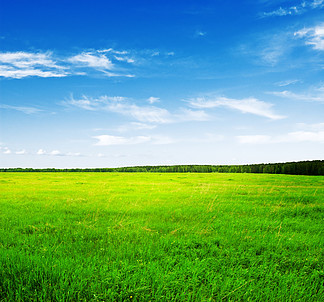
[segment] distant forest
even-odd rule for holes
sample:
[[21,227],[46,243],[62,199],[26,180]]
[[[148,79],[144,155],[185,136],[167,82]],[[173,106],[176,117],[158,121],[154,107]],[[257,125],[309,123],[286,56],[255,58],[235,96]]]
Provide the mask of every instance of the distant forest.
[[141,172],[164,173],[168,172],[187,173],[257,173],[280,174],[307,175],[324,175],[324,160],[315,160],[313,161],[304,161],[280,163],[257,164],[239,165],[183,165],[161,166],[138,166],[114,168],[76,168],[66,169],[46,168],[42,169],[24,168],[0,168],[0,172]]

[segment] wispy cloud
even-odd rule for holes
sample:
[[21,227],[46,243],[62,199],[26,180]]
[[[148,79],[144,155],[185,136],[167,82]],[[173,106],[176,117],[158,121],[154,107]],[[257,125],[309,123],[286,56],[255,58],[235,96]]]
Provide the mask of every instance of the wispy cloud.
[[184,121],[182,122],[189,121],[206,121],[210,120],[210,117],[205,111],[201,110],[194,110],[185,108],[181,108],[178,113],[175,113],[174,116],[177,121]]
[[150,97],[146,100],[151,104],[156,103],[160,101],[160,98],[156,97],[152,97],[154,96]]
[[4,52],[0,53],[0,77],[20,79],[28,77],[41,77],[45,78],[54,77],[63,77],[77,75],[90,75],[92,70],[97,71],[106,76],[111,77],[135,77],[127,71],[127,67],[131,64],[135,63],[135,59],[129,55],[127,51],[119,51],[111,49],[107,49],[105,50],[99,50],[83,51],[72,56],[55,56],[51,51],[43,52],[25,52],[21,51],[13,52]]
[[1,63],[10,64],[18,68],[28,68],[36,66],[42,66],[51,68],[55,68],[62,69],[62,67],[57,65],[56,62],[53,61],[52,57],[52,53],[49,52],[45,53],[38,53],[18,52],[7,52],[3,53],[0,53],[0,61]]
[[324,123],[309,124],[301,123],[296,124],[298,130],[279,135],[247,135],[237,136],[238,141],[243,144],[264,144],[285,143],[301,143],[305,142],[320,143],[324,143]]
[[126,57],[116,56],[115,54],[114,58],[118,61],[130,63],[135,63],[135,60],[132,58]]
[[238,141],[243,144],[259,144],[270,143],[272,138],[270,137],[272,136],[264,135],[244,135],[240,136],[237,136]]
[[140,106],[136,104],[131,100],[127,98],[118,96],[118,97],[101,96],[97,98],[94,98],[83,96],[79,99],[74,99],[73,97],[62,103],[68,106],[75,106],[86,110],[95,111],[103,111],[112,112],[131,117],[139,122],[144,123],[162,124],[179,122],[194,121],[202,121],[208,119],[208,115],[202,110],[195,110],[183,108],[178,109],[178,111],[171,113],[167,109],[151,105],[152,106]]
[[118,103],[109,107],[110,111],[122,114],[123,115],[130,116],[137,120],[141,122],[156,123],[160,124],[167,123],[171,123],[172,119],[170,112],[166,109],[154,106],[139,106],[135,104],[125,104]]
[[64,105],[70,105],[78,107],[83,109],[92,111],[105,109],[109,109],[110,105],[112,105],[116,103],[127,101],[128,99],[124,97],[118,96],[114,96],[112,97],[104,95],[97,98],[93,98],[83,95],[80,99],[75,99],[72,95],[69,100],[63,102]]
[[27,154],[26,150],[24,149],[22,150],[16,151],[15,154],[19,155],[23,155]]
[[[74,65],[74,67],[81,68],[92,68],[100,72],[109,77],[134,77],[134,75],[129,73],[125,72],[125,68],[119,65],[120,62],[130,63],[134,63],[135,60],[124,55],[129,52],[123,51],[116,51],[111,48],[104,50],[96,50],[84,52],[73,56],[66,60]],[[112,62],[115,61],[115,63]]]
[[209,144],[215,142],[219,142],[223,140],[225,136],[211,133],[205,133],[198,137],[183,138],[185,137],[178,138],[172,137],[166,135],[162,135],[138,136],[127,137],[123,136],[106,135],[94,136],[93,138],[99,140],[94,144],[97,146],[101,146],[124,145],[133,145],[138,144],[149,143],[153,145],[166,145],[180,143],[207,143]]
[[171,120],[171,116],[168,110],[159,107],[153,106],[139,106],[133,103],[127,98],[118,96],[116,97],[110,97],[105,95],[98,98],[93,98],[85,96],[82,96],[82,98],[77,100],[72,97],[70,100],[64,102],[64,104],[76,106],[83,109],[90,110],[102,110],[110,112],[118,113],[127,116],[129,116],[141,122],[146,123],[146,122],[153,123],[169,123]]
[[121,145],[130,145],[143,143],[147,142],[151,140],[151,137],[147,136],[143,136],[129,137],[130,138],[120,136],[106,135],[100,135],[98,136],[97,136],[92,137],[98,140],[98,142],[94,145],[101,146]]
[[276,96],[285,98],[293,100],[305,101],[318,102],[324,102],[324,86],[322,86],[312,90],[311,92],[297,93],[290,91],[287,90],[279,91],[268,92],[268,93]]
[[65,153],[58,150],[47,151],[43,149],[39,149],[36,153],[36,155],[40,155],[55,156],[69,156],[76,157],[85,156],[80,153],[69,152]]
[[31,76],[44,77],[44,78],[51,77],[66,77],[69,73],[67,72],[65,67],[59,65],[53,60],[51,52],[41,53],[17,52],[4,52],[0,54],[0,76],[8,78],[12,78],[19,79]]
[[307,124],[303,123],[299,123],[298,122],[297,127],[303,129],[305,131],[324,131],[324,123]]
[[240,46],[237,53],[248,57],[255,63],[259,65],[271,66],[272,67],[277,66],[279,62],[283,62],[283,60],[289,56],[296,45],[296,42],[294,38],[293,32],[287,30],[283,31],[278,31],[275,33],[263,33],[259,36],[249,42]]
[[305,28],[294,33],[294,35],[305,40],[305,44],[307,45],[311,45],[315,50],[319,50],[323,51],[324,49],[324,23],[323,23],[319,25],[311,28]]
[[10,154],[13,152],[7,147],[0,147],[0,152],[1,150],[3,154]]
[[300,82],[302,81],[298,80],[294,79],[296,80],[289,80],[283,81],[276,83],[277,86],[282,87],[283,87],[295,84]]
[[284,143],[298,143],[307,142],[320,143],[324,143],[324,131],[297,131],[293,132],[290,132],[284,135],[275,136],[263,135],[249,135],[237,136],[238,141],[243,144],[261,144]]
[[131,123],[119,126],[116,130],[120,132],[126,132],[136,130],[151,130],[156,128],[156,125],[152,124],[143,123],[137,122],[131,122]]
[[305,13],[310,10],[315,9],[320,9],[324,7],[324,0],[314,0],[312,1],[303,1],[296,5],[288,7],[282,8],[284,7],[279,7],[278,9],[268,12],[264,12],[259,15],[262,17],[273,17],[278,16],[278,17],[295,15],[299,15]]
[[0,108],[2,109],[6,109],[19,111],[24,113],[27,114],[33,114],[38,113],[44,111],[42,110],[37,108],[31,107],[17,106],[13,106],[4,104],[0,104]]
[[203,31],[199,30],[198,29],[195,33],[195,37],[201,37],[206,36],[207,33]]
[[86,52],[88,53],[82,53],[74,56],[68,59],[71,63],[76,64],[80,64],[78,65],[92,67],[102,69],[106,69],[110,70],[114,69],[114,65],[112,63],[106,56],[102,54],[98,54],[96,55],[90,52]]
[[98,53],[111,53],[121,55],[125,55],[129,53],[128,51],[124,50],[122,51],[116,50],[112,48],[107,48],[109,49],[105,49],[97,50]]
[[196,98],[189,101],[190,105],[195,108],[201,108],[210,109],[219,107],[223,107],[231,109],[237,110],[243,113],[247,113],[269,118],[275,120],[284,118],[284,116],[279,115],[273,112],[272,108],[274,104],[264,102],[259,100],[255,98],[237,99],[232,99],[224,97],[216,97],[214,98]]

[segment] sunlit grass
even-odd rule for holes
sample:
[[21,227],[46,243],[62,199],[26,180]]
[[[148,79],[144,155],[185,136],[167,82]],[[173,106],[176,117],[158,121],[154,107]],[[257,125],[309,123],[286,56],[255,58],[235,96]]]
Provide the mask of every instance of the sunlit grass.
[[25,301],[191,301],[324,301],[324,256],[324,205],[324,177],[244,174],[177,174],[125,173],[0,173],[0,300]]

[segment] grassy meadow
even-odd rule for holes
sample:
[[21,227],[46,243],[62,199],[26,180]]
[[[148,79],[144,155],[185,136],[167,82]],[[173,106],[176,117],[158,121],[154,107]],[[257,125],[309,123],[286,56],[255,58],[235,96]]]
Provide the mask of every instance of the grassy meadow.
[[0,173],[0,301],[324,301],[324,177],[256,174],[132,173]]

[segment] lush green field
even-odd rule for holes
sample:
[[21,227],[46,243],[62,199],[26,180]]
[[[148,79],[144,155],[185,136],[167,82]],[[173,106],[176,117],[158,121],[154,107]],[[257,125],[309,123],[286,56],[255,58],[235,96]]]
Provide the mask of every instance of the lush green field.
[[253,174],[166,174],[144,173],[0,173],[0,301],[220,301],[324,301],[324,177]]

